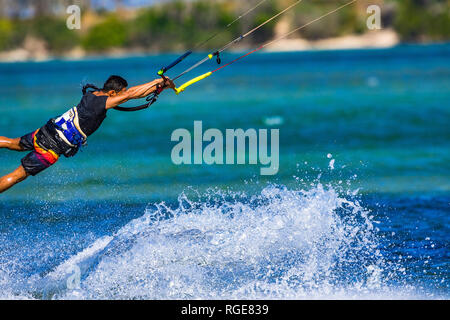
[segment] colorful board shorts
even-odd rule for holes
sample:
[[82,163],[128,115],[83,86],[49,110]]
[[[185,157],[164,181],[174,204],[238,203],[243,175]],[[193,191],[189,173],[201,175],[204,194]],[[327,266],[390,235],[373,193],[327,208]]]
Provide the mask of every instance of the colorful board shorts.
[[23,167],[28,174],[34,176],[56,163],[60,156],[56,152],[44,148],[40,145],[36,135],[40,130],[36,130],[36,131],[28,134],[20,138],[20,145],[27,151],[32,151],[21,160],[21,162]]

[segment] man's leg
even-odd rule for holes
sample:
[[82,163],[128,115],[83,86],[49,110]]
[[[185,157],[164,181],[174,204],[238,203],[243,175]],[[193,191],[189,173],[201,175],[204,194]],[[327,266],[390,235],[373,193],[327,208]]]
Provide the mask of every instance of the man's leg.
[[26,172],[23,166],[21,164],[16,170],[9,174],[1,178],[0,179],[0,193],[2,193],[10,188],[16,184],[24,180],[29,176]]
[[0,148],[6,148],[10,150],[19,151],[25,151],[25,150],[20,144],[20,142],[21,138],[10,139],[10,138],[0,136]]

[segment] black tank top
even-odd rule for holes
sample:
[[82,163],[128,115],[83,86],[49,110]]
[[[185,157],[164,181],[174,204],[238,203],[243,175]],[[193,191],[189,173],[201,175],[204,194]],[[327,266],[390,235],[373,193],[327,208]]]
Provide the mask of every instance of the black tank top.
[[96,96],[91,92],[87,92],[82,98],[80,102],[77,107],[78,116],[79,120],[79,124],[82,131],[88,136],[92,135],[100,126],[106,117],[107,112],[106,107],[106,103],[108,96]]

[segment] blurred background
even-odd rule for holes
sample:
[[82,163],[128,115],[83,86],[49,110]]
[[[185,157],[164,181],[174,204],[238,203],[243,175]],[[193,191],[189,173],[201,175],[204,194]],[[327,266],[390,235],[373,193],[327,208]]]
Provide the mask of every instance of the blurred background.
[[[165,91],[150,110],[132,113],[109,112],[103,125],[74,159],[61,158],[55,166],[0,195],[0,298],[104,298],[113,299],[258,298],[291,299],[326,298],[449,298],[450,110],[450,1],[437,0],[371,1],[360,0],[258,53],[251,55],[177,95]],[[173,61],[180,53],[211,36],[260,1],[138,1],[0,0],[0,136],[18,137],[34,130],[79,102],[83,83],[101,85],[112,74],[122,75],[132,86],[155,79],[157,70]],[[280,170],[276,176],[259,176],[260,165],[173,165],[170,155],[175,143],[169,140],[174,129],[185,128],[192,132],[195,120],[203,120],[203,129],[280,129]],[[335,9],[347,1],[306,0],[223,54],[222,63],[229,62],[251,49]],[[166,74],[172,78],[205,56],[206,51],[218,48],[292,4],[295,0],[268,0]],[[1,176],[17,167],[24,155],[0,149]],[[65,270],[75,264],[81,268],[81,289],[69,290],[64,286]],[[66,28],[67,6],[74,4],[81,7],[81,30]],[[367,29],[368,6],[375,4],[381,8],[381,30]],[[209,61],[178,81],[178,85],[217,66],[216,61]]]
[[[112,54],[162,52],[184,50],[204,40],[225,26],[257,2],[205,0],[174,1],[114,0],[1,0],[0,5],[0,51],[10,51],[9,54],[0,55],[1,59],[17,60],[33,58],[44,59],[53,56],[81,57],[89,54],[108,53]],[[326,24],[318,23],[301,31],[292,37],[307,40],[314,40],[364,34],[369,32],[366,26],[367,14],[366,10],[369,5],[382,5],[382,26],[384,30],[390,30],[389,37],[385,33],[386,46],[394,41],[422,43],[448,40],[450,32],[449,3],[445,0],[409,0],[401,1],[359,0],[356,5],[345,8],[328,19]],[[241,46],[249,46],[266,41],[281,33],[310,21],[311,18],[333,9],[346,1],[320,1],[306,1],[273,23],[268,24],[253,36],[248,38]],[[208,43],[206,48],[215,48],[235,38],[252,26],[256,26],[293,2],[288,0],[267,0],[261,7],[239,21],[220,36]],[[81,29],[73,31],[66,28],[67,6],[77,4],[82,9]]]

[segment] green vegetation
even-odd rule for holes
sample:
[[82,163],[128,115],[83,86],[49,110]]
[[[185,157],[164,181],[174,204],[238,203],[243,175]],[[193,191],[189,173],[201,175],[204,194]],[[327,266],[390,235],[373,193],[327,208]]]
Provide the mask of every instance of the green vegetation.
[[398,2],[398,8],[394,27],[405,41],[415,41],[425,39],[438,40],[449,40],[450,34],[450,13],[449,2],[446,0],[429,1],[419,0],[404,0]]
[[0,50],[7,49],[10,45],[13,32],[13,26],[12,22],[8,20],[3,19],[1,20],[0,21]]
[[[362,33],[365,29],[365,23],[366,15],[356,11],[354,7],[349,6],[342,9],[336,14],[331,15],[326,18],[327,23],[320,23],[312,24],[301,31],[301,36],[310,40],[332,37],[336,37],[348,34],[357,34]],[[326,1],[319,3],[305,2],[295,10],[295,20],[298,25],[303,25],[322,15],[335,9],[340,5],[347,3],[348,1]]]
[[114,15],[111,15],[102,22],[98,24],[91,28],[87,34],[82,40],[82,45],[86,50],[91,51],[100,51],[116,47],[121,47],[125,45],[127,37],[127,30],[126,25],[122,22]]
[[[150,7],[138,9],[132,15],[120,11],[113,13],[100,10],[94,14],[85,8],[82,14],[90,16],[89,27],[84,27],[80,30],[70,30],[66,28],[66,16],[46,13],[27,18],[0,17],[0,51],[20,47],[28,35],[44,40],[50,52],[59,53],[80,46],[89,52],[100,52],[115,48],[137,48],[161,51],[179,50],[190,48],[219,32],[243,12],[254,4],[236,0],[218,1],[203,0],[189,1],[174,0]],[[404,41],[412,42],[435,41],[448,41],[450,37],[450,13],[448,0],[388,0],[384,2],[390,8],[384,17],[383,26],[394,28]],[[314,24],[300,31],[298,35],[308,39],[317,39],[365,32],[366,11],[350,6],[327,18],[327,23]],[[261,23],[292,2],[281,0],[271,0],[266,2],[259,8],[222,33],[202,49],[216,48],[237,37],[243,32]],[[306,23],[346,2],[345,0],[333,1],[305,1],[286,16],[293,27]],[[277,19],[264,27],[245,41],[248,46],[266,41],[274,37]]]
[[30,21],[27,30],[28,33],[40,39],[44,40],[47,44],[48,49],[58,53],[71,48],[79,41],[79,37],[77,33],[73,32],[67,28],[65,20],[63,20],[53,17],[40,17]]
[[13,21],[4,19],[0,19],[0,50],[12,49],[21,46],[27,35],[35,37],[45,41],[48,49],[54,52],[59,53],[71,48],[79,42],[79,35],[66,28],[66,21],[59,18],[53,17],[40,17],[35,19],[23,20],[17,20]]
[[[178,49],[181,47],[191,47],[202,42],[213,34],[221,32],[219,36],[207,44],[209,48],[217,47],[228,41],[230,41],[244,31],[243,24],[237,23],[222,33],[221,31],[239,15],[237,11],[228,9],[227,3],[220,3],[203,0],[188,4],[180,1],[176,1],[160,6],[142,10],[138,15],[136,19],[130,23],[129,33],[130,45],[142,46],[164,50],[169,50]],[[262,16],[258,16],[246,21],[246,25],[253,25],[259,21]],[[263,10],[268,9],[271,4],[270,0]],[[274,11],[270,10],[264,17]],[[270,36],[272,29],[269,29]],[[268,31],[263,29],[263,33]]]

